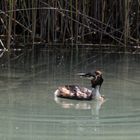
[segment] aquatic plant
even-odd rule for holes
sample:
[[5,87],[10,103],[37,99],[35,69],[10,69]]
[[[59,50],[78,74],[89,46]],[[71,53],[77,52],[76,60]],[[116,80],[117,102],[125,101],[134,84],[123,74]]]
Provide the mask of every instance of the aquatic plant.
[[1,0],[0,3],[0,39],[9,51],[11,45],[21,42],[22,43],[29,43],[34,44],[37,42],[52,44],[53,43],[80,44],[84,43],[91,44],[104,44],[121,45],[125,50],[128,45],[135,45],[140,43],[140,23],[139,25],[140,17],[140,1],[138,0],[101,0],[64,0]]

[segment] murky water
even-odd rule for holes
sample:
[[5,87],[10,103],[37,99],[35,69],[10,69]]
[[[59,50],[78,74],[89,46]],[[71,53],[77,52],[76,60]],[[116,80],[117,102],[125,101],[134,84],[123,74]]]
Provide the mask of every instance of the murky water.
[[[46,50],[40,51],[38,56],[35,54],[26,52],[26,54],[14,54],[10,61],[5,54],[0,60],[1,69],[0,70],[0,139],[5,140],[78,140],[133,140],[140,139],[140,78],[140,55],[128,54],[98,54],[88,50],[81,50],[77,51],[74,50],[70,51],[61,51],[57,50],[45,51]],[[65,99],[54,99],[53,93],[58,86],[66,84],[78,84],[90,88],[90,81],[78,77],[75,73],[93,71],[99,67],[103,72],[104,76],[104,82],[101,91],[101,93],[105,95],[106,99],[104,103],[93,101],[77,101]]]

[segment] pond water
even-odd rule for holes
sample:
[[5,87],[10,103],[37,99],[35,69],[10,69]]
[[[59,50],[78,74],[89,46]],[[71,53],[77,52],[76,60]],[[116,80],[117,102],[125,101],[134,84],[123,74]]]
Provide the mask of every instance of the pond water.
[[[134,140],[140,139],[140,78],[140,55],[136,54],[104,54],[96,53],[91,50],[86,49],[74,50],[52,50],[49,51],[45,50],[38,51],[38,55],[34,52],[14,53],[10,58],[4,53],[0,60],[0,134],[0,139],[3,140],[76,140]],[[102,103],[95,101],[77,101],[65,99],[55,99],[53,94],[58,86],[66,84],[76,84],[90,88],[90,80],[79,78],[75,73],[82,72],[90,72],[100,68],[103,72],[104,82],[101,90],[101,94],[104,94],[106,99],[104,103]]]

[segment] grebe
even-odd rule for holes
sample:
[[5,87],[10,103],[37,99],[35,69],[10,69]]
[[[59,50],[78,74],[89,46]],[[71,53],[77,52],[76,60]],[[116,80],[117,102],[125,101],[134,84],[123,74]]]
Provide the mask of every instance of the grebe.
[[90,73],[82,73],[78,75],[80,76],[90,78],[91,82],[91,84],[92,90],[89,89],[84,87],[80,87],[79,85],[66,85],[59,87],[58,88],[55,92],[55,94],[54,92],[55,97],[65,98],[79,100],[90,100],[94,99],[99,100],[104,100],[104,98],[100,93],[100,88],[103,82],[102,73],[101,71],[97,70],[94,74]]

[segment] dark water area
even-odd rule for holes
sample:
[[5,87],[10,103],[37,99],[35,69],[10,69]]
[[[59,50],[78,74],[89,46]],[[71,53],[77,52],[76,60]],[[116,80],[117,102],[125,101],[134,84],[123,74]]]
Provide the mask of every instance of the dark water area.
[[[140,139],[139,129],[140,131],[140,85],[140,54],[106,54],[96,53],[91,50],[86,49],[74,50],[59,50],[41,50],[36,53],[31,52],[17,53],[12,54],[10,58],[5,54],[0,58],[0,139],[5,140],[72,140],[76,139],[79,140],[122,140],[135,140]],[[104,82],[100,92],[107,98],[103,104],[97,101],[77,101],[65,99],[54,98],[54,92],[57,88],[59,86],[66,84],[76,84],[90,88],[90,80],[79,78],[75,73],[82,72],[91,72],[97,69],[101,69],[103,72]]]

